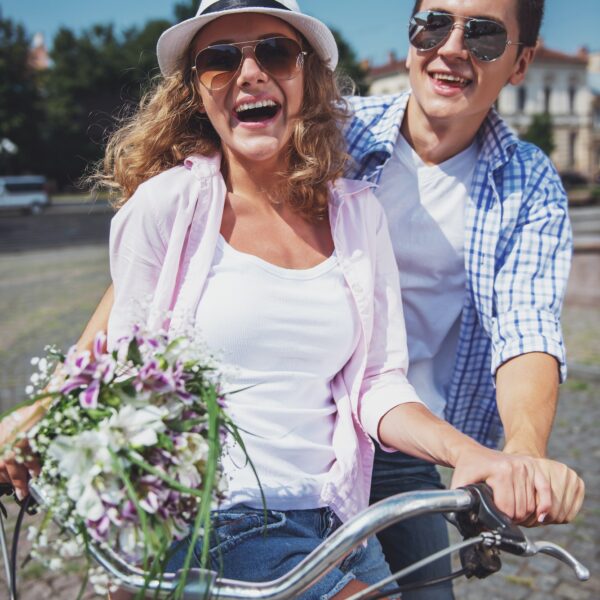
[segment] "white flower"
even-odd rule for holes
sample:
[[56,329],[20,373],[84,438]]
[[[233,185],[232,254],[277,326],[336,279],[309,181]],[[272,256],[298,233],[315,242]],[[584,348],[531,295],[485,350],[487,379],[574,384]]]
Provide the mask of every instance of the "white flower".
[[100,519],[104,515],[105,511],[102,501],[99,495],[92,485],[86,485],[76,504],[76,510],[78,514],[84,518],[96,521]]
[[106,433],[121,447],[128,445],[134,448],[155,445],[158,440],[157,433],[162,432],[166,429],[163,419],[167,414],[165,410],[154,406],[148,406],[137,409],[130,405],[126,405],[116,414],[112,416],[103,428]]
[[203,436],[197,433],[186,433],[179,436],[176,452],[177,465],[175,469],[177,478],[184,486],[192,488],[197,488],[202,481],[198,463],[205,462],[208,460],[209,447],[208,443]]
[[120,529],[118,538],[120,550],[128,557],[132,558],[137,556],[138,544],[137,536],[138,530],[134,525],[128,524]]
[[75,436],[59,436],[48,446],[48,454],[58,462],[59,469],[65,478],[79,477],[83,482],[87,482],[104,469],[109,468],[111,461],[111,456],[109,450],[110,438],[100,430],[96,431],[85,431]]

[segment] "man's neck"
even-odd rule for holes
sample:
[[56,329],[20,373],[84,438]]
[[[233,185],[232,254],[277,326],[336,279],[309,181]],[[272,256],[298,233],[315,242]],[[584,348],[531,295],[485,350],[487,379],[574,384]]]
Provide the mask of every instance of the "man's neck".
[[480,118],[473,116],[467,120],[439,119],[431,118],[423,112],[417,104],[415,99],[410,97],[401,128],[401,133],[424,163],[430,165],[440,164],[462,152],[472,144],[487,114],[483,114]]

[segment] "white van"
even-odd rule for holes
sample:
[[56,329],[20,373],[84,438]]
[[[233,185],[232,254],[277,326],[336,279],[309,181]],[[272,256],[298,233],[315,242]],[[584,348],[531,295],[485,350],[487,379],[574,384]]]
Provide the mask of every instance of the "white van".
[[21,209],[35,215],[40,214],[45,207],[49,205],[49,197],[47,191],[47,182],[45,177],[25,175],[26,176],[0,176],[0,210],[14,209]]

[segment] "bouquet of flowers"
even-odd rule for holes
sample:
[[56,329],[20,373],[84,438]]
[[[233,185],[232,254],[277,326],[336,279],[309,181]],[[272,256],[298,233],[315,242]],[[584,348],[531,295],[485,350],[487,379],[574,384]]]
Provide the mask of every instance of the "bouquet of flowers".
[[[65,356],[55,349],[49,349],[48,357],[31,361],[39,367],[29,387],[29,404],[46,399],[45,414],[28,432],[21,434],[43,466],[35,482],[44,492],[48,503],[46,518],[35,535],[38,543],[37,556],[47,559],[50,545],[63,557],[78,554],[72,538],[65,544],[49,544],[46,528],[54,516],[74,530],[82,556],[91,540],[108,545],[131,563],[141,565],[152,575],[163,573],[173,541],[192,536],[183,571],[191,565],[194,542],[201,536],[207,537],[210,530],[210,511],[216,507],[224,491],[219,461],[223,441],[229,431],[243,447],[236,428],[223,410],[222,375],[199,338],[189,334],[173,337],[163,332],[152,335],[136,326],[131,335],[120,340],[112,351],[106,353],[104,335],[98,335],[92,352],[79,352],[73,347]],[[206,548],[203,555],[204,564],[208,557]]]

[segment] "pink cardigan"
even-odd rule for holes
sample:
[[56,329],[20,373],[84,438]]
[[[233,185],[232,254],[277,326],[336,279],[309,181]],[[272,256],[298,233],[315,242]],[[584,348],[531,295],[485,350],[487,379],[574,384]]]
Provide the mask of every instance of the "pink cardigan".
[[[358,513],[368,505],[374,449],[371,437],[378,439],[378,423],[386,413],[399,404],[420,401],[406,377],[408,358],[397,268],[383,210],[367,183],[340,179],[331,189],[329,213],[336,253],[347,283],[355,301],[361,332],[360,340],[352,356],[332,382],[332,391],[338,412],[333,438],[336,460],[329,482],[323,487],[322,500],[344,520]],[[113,218],[110,237],[110,261],[115,297],[108,330],[109,345],[130,331],[134,322],[140,320],[139,308],[147,299],[152,301],[145,317],[155,328],[161,325],[157,318],[172,310],[171,325],[195,313],[212,261],[221,223],[226,189],[220,170],[220,157],[206,158],[193,155],[183,163],[141,184],[135,194]]]

